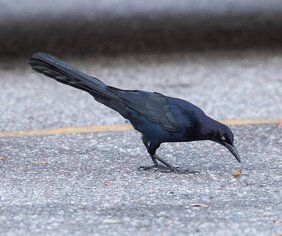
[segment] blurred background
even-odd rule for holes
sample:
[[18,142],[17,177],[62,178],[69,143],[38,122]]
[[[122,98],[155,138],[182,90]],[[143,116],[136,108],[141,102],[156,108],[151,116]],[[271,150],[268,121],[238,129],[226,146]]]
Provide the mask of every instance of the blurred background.
[[[46,52],[61,58],[111,85],[127,89],[140,89],[159,92],[172,96],[184,98],[201,107],[210,115],[217,119],[278,118],[282,116],[281,98],[282,50],[282,0],[246,0],[242,1],[228,0],[166,0],[158,1],[146,0],[142,1],[120,0],[85,0],[77,1],[71,0],[59,1],[47,0],[43,1],[31,0],[0,0],[0,80],[2,92],[0,98],[1,130],[10,130],[37,129],[62,126],[122,123],[123,119],[112,111],[96,104],[96,115],[89,107],[93,106],[92,98],[86,94],[54,82],[32,71],[27,62],[28,58],[36,51]],[[78,105],[70,103],[74,94],[77,94]],[[40,98],[39,103],[34,103],[34,98]]]
[[280,0],[246,0],[242,1],[228,0],[200,0],[196,1],[188,0],[175,1],[171,0],[154,1],[148,0],[141,1],[121,0],[99,0],[93,1],[89,0],[73,1],[75,0],[55,1],[50,0],[40,1],[34,0],[14,1],[0,0],[0,50],[1,56],[29,55],[33,52],[39,50],[59,54],[85,54],[96,55],[100,53],[104,54],[152,52],[165,52],[189,50],[226,49],[242,49],[258,47],[265,47],[270,48],[281,47],[282,32],[282,4]]
[[[120,116],[92,101],[91,97],[79,91],[56,83],[33,72],[28,65],[28,59],[34,52],[43,51],[57,56],[112,85],[127,89],[139,89],[161,92],[168,95],[184,98],[201,107],[210,115],[217,119],[269,118],[274,119],[282,116],[281,96],[282,32],[282,2],[278,0],[246,0],[242,1],[228,0],[181,0],[177,1],[171,0],[154,1],[108,0],[55,1],[51,0],[39,1],[35,0],[13,1],[0,0],[0,78],[2,93],[0,97],[1,130],[37,129],[75,125],[108,124],[125,122]],[[74,94],[77,96],[78,106],[69,102]],[[100,110],[94,116],[90,107]],[[34,98],[40,98],[39,103],[34,103]]]

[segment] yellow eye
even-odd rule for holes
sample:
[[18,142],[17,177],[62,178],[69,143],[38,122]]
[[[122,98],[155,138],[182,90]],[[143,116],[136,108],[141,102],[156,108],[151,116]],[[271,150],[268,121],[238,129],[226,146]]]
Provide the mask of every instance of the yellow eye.
[[227,139],[223,136],[222,135],[222,140],[225,141]]

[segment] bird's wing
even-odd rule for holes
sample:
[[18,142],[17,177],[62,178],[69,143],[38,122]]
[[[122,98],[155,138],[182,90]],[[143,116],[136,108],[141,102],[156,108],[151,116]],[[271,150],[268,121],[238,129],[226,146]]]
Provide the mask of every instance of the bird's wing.
[[124,90],[117,95],[122,99],[128,108],[133,110],[143,116],[147,119],[159,125],[166,130],[172,132],[176,132],[180,130],[179,124],[171,112],[166,96],[158,93],[152,93],[135,90],[132,91],[128,90]]

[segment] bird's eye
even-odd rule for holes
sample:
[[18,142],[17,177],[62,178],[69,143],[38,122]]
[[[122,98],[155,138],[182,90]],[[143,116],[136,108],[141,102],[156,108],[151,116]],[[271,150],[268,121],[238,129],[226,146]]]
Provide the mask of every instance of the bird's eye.
[[225,141],[227,139],[223,136],[222,135],[222,140]]

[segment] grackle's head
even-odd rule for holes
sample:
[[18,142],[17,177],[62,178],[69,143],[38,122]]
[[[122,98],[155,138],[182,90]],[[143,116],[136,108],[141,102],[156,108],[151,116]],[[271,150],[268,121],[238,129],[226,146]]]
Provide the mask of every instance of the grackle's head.
[[212,134],[212,140],[226,147],[233,155],[237,160],[239,162],[241,162],[241,160],[238,152],[234,144],[234,136],[232,132],[229,128],[229,127],[225,125],[218,122],[215,129],[213,129]]

